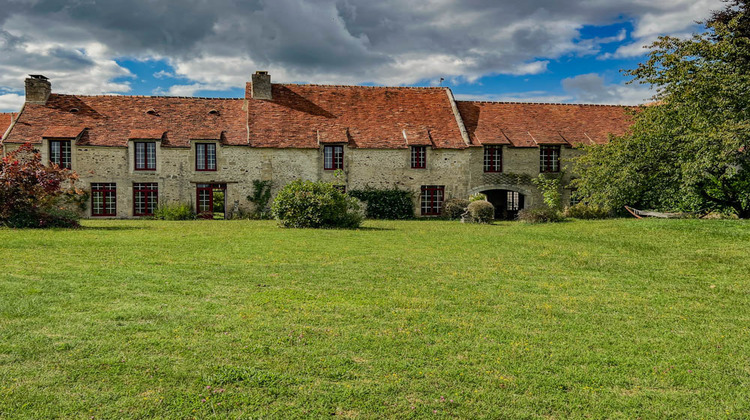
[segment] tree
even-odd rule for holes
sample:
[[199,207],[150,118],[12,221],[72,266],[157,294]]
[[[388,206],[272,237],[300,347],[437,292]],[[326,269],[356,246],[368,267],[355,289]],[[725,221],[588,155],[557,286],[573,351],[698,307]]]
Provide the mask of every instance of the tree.
[[627,73],[634,77],[632,81],[656,87],[655,105],[641,107],[634,112],[634,124],[627,135],[613,138],[607,146],[585,146],[586,154],[574,160],[574,170],[581,176],[574,183],[584,201],[613,208],[629,205],[666,210],[701,212],[718,211],[735,213],[742,218],[750,218],[750,38],[748,34],[748,7],[746,1],[734,1],[724,10],[716,13],[705,23],[708,30],[689,39],[662,37],[650,47],[649,60]]
[[[32,145],[27,143],[10,153],[0,160],[0,225],[5,225],[11,227],[65,227],[78,226],[78,217],[76,213],[63,208],[64,199],[82,196],[83,192],[74,187],[74,183],[78,178],[76,174],[66,169],[62,169],[55,165],[44,166],[38,151],[34,149]],[[69,189],[64,189],[66,182],[70,185]]]

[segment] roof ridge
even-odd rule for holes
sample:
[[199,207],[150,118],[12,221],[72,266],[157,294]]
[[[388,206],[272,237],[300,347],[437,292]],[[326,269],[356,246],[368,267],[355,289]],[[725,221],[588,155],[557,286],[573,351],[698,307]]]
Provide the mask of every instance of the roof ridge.
[[552,105],[575,106],[605,107],[624,107],[624,108],[637,106],[639,105],[630,105],[608,104],[575,103],[547,102],[534,102],[512,101],[501,101],[479,100],[458,100],[455,102],[462,103],[462,102],[469,103],[476,103],[499,104],[510,104],[533,105]]
[[84,97],[88,98],[95,97],[110,97],[133,98],[147,98],[170,99],[200,99],[223,100],[245,100],[245,97],[211,97],[189,96],[176,96],[154,95],[131,95],[109,94],[90,95],[78,94],[52,93],[54,95],[63,96]]
[[300,86],[323,87],[344,87],[349,88],[353,87],[357,88],[380,89],[416,89],[435,90],[439,90],[449,88],[446,86],[374,86],[358,85],[350,84],[352,85],[340,84],[315,84],[293,83],[273,83],[274,85],[287,86]]

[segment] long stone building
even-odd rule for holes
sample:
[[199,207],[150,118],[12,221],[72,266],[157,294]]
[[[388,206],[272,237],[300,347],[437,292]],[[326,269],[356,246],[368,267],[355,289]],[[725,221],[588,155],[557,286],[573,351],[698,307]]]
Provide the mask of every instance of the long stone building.
[[[541,197],[531,181],[541,173],[560,174],[565,185],[571,177],[565,160],[579,153],[577,145],[607,143],[609,134],[623,134],[632,122],[626,107],[613,106],[456,101],[449,87],[384,87],[272,84],[269,73],[256,72],[246,86],[245,98],[225,99],[215,98],[52,94],[50,82],[45,76],[33,75],[26,80],[26,102],[1,139],[4,154],[29,141],[37,146],[45,160],[77,171],[82,187],[92,193],[86,216],[127,218],[150,216],[159,203],[178,202],[191,203],[198,212],[212,218],[214,211],[228,214],[253,205],[246,199],[253,191],[253,180],[271,180],[274,192],[294,179],[334,181],[349,189],[396,187],[414,192],[416,215],[439,216],[444,199],[465,198],[480,191],[487,194],[501,218],[513,218],[520,209],[540,204]],[[564,200],[570,200],[570,190],[565,191]]]

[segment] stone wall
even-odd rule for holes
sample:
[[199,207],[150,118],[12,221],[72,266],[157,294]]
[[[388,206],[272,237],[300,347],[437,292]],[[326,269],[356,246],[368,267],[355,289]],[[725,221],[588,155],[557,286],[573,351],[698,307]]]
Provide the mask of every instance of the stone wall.
[[[72,167],[80,175],[80,186],[88,191],[91,183],[106,182],[117,184],[117,218],[128,218],[133,216],[133,182],[155,182],[159,184],[159,203],[180,202],[196,205],[196,185],[200,183],[227,183],[226,198],[227,212],[237,207],[250,211],[252,204],[245,198],[253,192],[252,180],[272,180],[274,194],[286,184],[296,179],[335,181],[334,171],[323,170],[323,149],[278,149],[217,145],[217,171],[199,172],[194,169],[195,147],[186,148],[162,147],[157,141],[157,171],[135,171],[134,166],[134,143],[130,142],[129,147],[108,147],[72,146]],[[446,198],[465,198],[474,193],[492,189],[516,190],[525,196],[525,207],[541,204],[541,196],[531,180],[539,174],[539,148],[503,148],[503,173],[483,173],[483,148],[475,147],[463,150],[427,149],[426,169],[411,169],[409,149],[352,149],[345,146],[343,179],[348,189],[395,187],[412,191],[415,197],[415,210],[419,213],[419,193],[422,185],[444,185]],[[564,161],[580,152],[562,147],[564,186],[570,179],[570,172]],[[45,140],[40,148],[44,159],[48,159],[48,146]],[[5,152],[12,151],[20,145],[5,144]],[[569,190],[563,193],[564,204],[569,201]],[[86,216],[91,217],[90,203]]]

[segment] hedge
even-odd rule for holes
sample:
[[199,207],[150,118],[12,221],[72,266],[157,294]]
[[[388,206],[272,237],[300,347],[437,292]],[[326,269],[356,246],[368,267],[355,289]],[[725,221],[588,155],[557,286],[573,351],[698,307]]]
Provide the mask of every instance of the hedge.
[[396,188],[390,189],[381,189],[368,188],[361,190],[350,190],[347,194],[360,200],[366,204],[366,217],[372,219],[387,219],[392,220],[409,219],[414,217],[414,211],[413,194],[414,193]]

